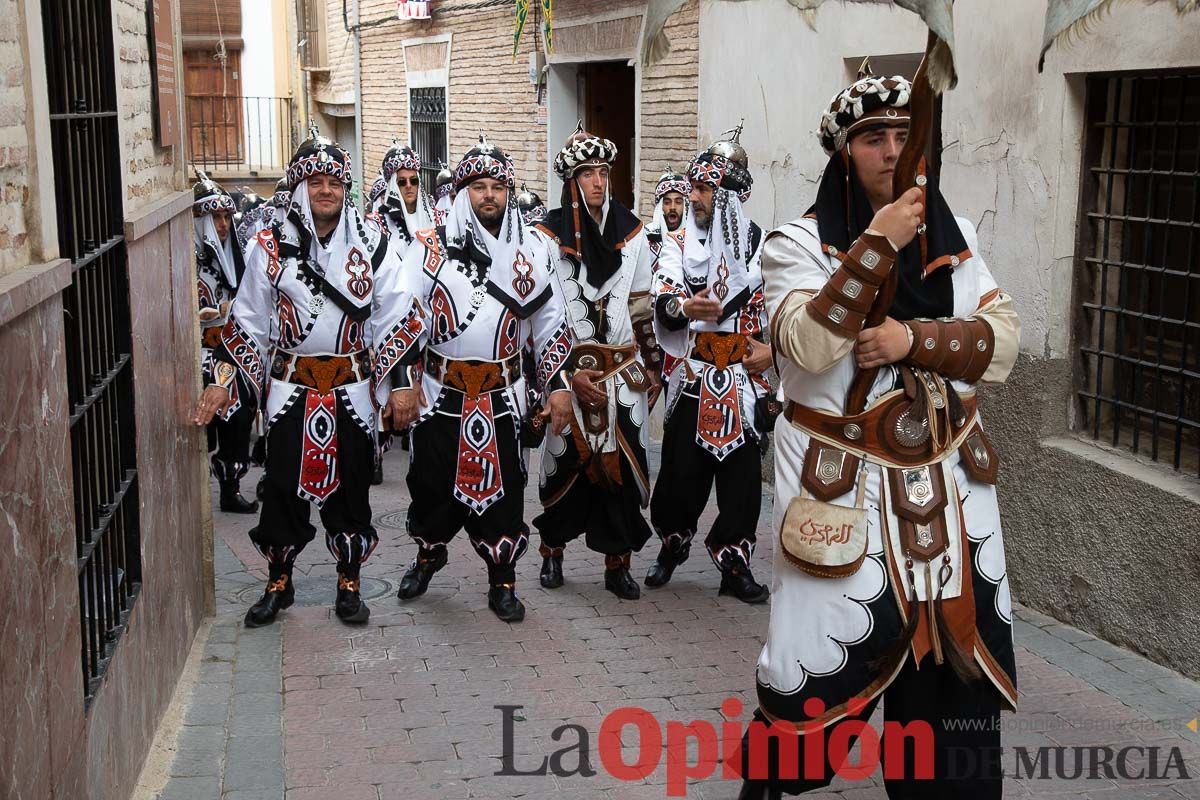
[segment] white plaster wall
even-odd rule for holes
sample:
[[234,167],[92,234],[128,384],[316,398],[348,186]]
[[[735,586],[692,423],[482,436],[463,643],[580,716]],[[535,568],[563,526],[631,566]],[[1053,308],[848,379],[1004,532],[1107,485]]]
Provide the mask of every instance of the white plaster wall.
[[241,85],[243,95],[248,98],[265,98],[260,100],[248,99],[244,103],[246,152],[253,153],[256,161],[275,153],[281,134],[276,102],[268,99],[276,94],[276,37],[287,36],[284,21],[280,19],[277,27],[273,22],[272,3],[261,0],[242,0],[242,35],[244,43],[241,59]]
[[[1178,17],[1171,3],[1120,3],[1070,44],[1051,49],[1042,74],[1036,72],[1046,0],[957,0],[955,13],[959,84],[943,101],[943,190],[955,212],[977,223],[982,253],[1001,285],[1014,296],[1023,320],[1022,350],[1043,358],[1066,356],[1069,346],[1073,262],[1079,198],[1079,174],[1083,133],[1084,72],[1200,66],[1200,14]],[[924,49],[925,29],[916,15],[892,6],[827,2],[817,12],[815,33],[785,0],[727,3],[704,0],[700,20],[700,134],[703,142],[745,118],[744,141],[756,181],[749,212],[766,228],[797,216],[811,204],[826,159],[814,134],[822,109],[850,79],[844,59],[920,51]],[[731,37],[745,44],[731,48]]]
[[272,4],[261,0],[242,0],[242,36],[244,40],[244,48],[242,54],[242,81],[243,93],[247,96],[269,97],[275,95],[275,46],[274,37],[284,35],[282,19],[279,26],[281,30],[277,32],[273,23]]

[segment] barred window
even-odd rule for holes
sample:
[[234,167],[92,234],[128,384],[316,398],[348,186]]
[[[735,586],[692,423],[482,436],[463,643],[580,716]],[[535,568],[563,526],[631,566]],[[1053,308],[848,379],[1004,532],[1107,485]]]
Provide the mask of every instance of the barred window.
[[321,69],[327,67],[324,22],[326,8],[324,0],[297,0],[297,13],[299,48],[302,66],[306,68]]
[[421,182],[427,191],[433,192],[437,173],[448,162],[447,143],[447,108],[445,87],[425,87],[410,89],[411,145],[422,159]]
[[134,409],[135,388],[128,269],[123,224],[122,168],[111,3],[106,0],[84,4],[42,0],[43,29],[60,254],[72,260],[72,282],[63,292],[67,392],[71,411],[70,426],[75,538],[80,608],[82,691],[89,704],[118,646],[141,587],[140,530]]
[[1092,438],[1169,465],[1187,475],[1200,476],[1200,262],[1200,214],[1200,71],[1173,71],[1088,77],[1087,86],[1087,126],[1078,253],[1079,314],[1075,338],[1079,344],[1078,428]]

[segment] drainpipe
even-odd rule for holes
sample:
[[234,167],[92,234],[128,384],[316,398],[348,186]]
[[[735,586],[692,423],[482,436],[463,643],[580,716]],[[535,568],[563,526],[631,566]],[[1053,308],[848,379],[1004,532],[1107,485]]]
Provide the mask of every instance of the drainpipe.
[[364,209],[366,205],[369,188],[365,186],[363,129],[362,118],[362,87],[360,23],[360,0],[353,0],[355,21],[353,54],[354,60],[355,114],[355,135],[357,152],[355,157],[357,180]]

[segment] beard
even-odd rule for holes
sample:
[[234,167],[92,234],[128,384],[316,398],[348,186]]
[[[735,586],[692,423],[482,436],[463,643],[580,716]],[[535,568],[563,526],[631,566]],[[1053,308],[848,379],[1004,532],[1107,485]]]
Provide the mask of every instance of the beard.
[[340,219],[342,208],[339,206],[330,211],[322,211],[316,205],[312,205],[311,209],[314,223],[321,224],[334,222],[336,220]]
[[477,207],[474,212],[480,223],[489,228],[498,227],[504,218],[505,206],[501,205],[495,205],[494,211],[486,212]]
[[664,219],[669,231],[674,231],[678,229],[681,221],[681,214],[673,212],[664,213]]

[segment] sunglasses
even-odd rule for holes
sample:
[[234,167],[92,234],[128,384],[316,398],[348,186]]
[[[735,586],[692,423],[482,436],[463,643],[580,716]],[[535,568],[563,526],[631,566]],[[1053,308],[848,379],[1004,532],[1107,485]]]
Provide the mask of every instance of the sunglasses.
[[420,177],[415,177],[407,178],[397,177],[396,182],[397,186],[402,187],[406,186],[419,187],[420,185]]

